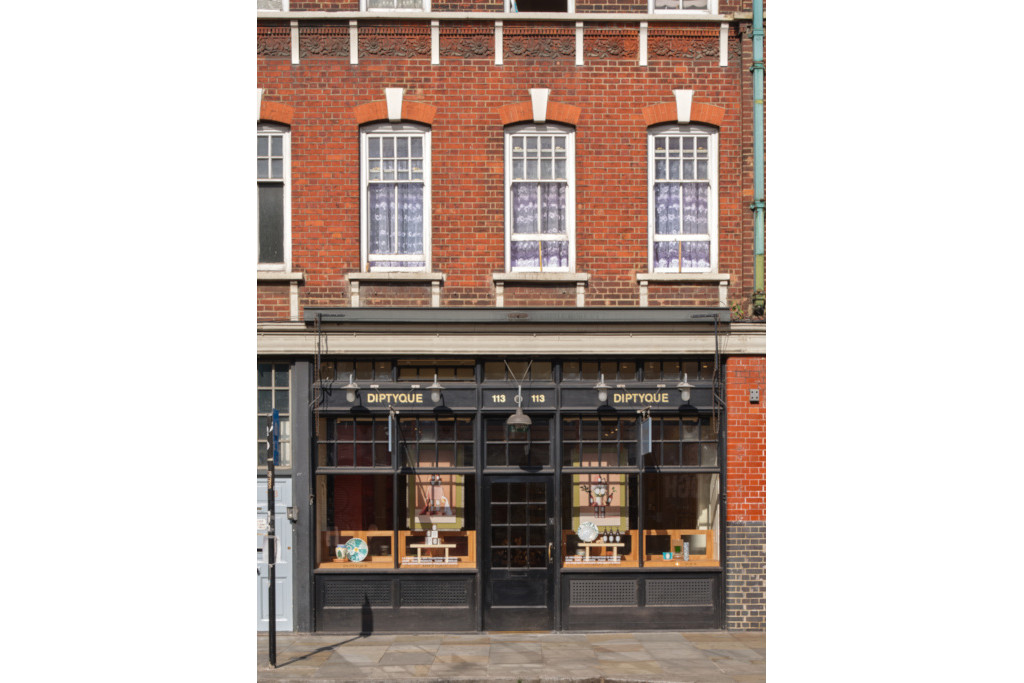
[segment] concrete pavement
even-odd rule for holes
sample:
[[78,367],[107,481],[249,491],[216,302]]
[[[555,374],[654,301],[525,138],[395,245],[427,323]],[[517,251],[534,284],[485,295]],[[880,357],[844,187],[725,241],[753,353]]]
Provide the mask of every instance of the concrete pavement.
[[350,680],[465,681],[492,681],[517,683],[557,681],[599,682],[672,681],[696,683],[751,683],[765,681],[765,632],[696,631],[674,632],[655,631],[622,633],[496,633],[360,635],[277,634],[276,669],[268,665],[268,634],[258,634],[258,681],[318,682]]

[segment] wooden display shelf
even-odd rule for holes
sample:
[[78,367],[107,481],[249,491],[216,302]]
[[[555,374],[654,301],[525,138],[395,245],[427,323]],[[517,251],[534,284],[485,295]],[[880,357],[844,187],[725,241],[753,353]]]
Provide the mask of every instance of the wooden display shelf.
[[[623,541],[606,543],[599,541],[587,543],[580,541],[576,535],[575,531],[565,530],[562,534],[562,551],[563,555],[562,568],[620,567],[633,568],[639,567],[638,534],[637,530],[629,530],[620,534]],[[605,556],[606,549],[612,551],[607,557],[618,558],[618,561],[597,561],[596,557],[591,557],[591,550],[600,550],[601,558]],[[576,548],[583,548],[585,552],[583,560],[570,560],[575,555],[569,551],[569,547]],[[619,555],[619,549],[630,547],[630,552]]]
[[[423,543],[413,543],[412,539],[426,537],[426,531],[422,530],[410,531],[401,530],[397,533],[399,537],[398,546],[400,567],[404,569],[476,569],[476,536],[475,531],[458,531],[438,530],[439,544]],[[433,549],[444,550],[445,562],[424,562],[423,564],[408,562],[404,559],[412,556],[411,550],[415,550],[417,561],[422,559],[424,550],[429,551]],[[462,538],[466,539],[466,549],[464,554],[455,554],[451,551],[460,545],[451,541]],[[458,562],[447,562],[452,557],[457,558]]]
[[[667,560],[659,553],[644,553],[644,564],[648,567],[718,567],[720,563],[716,556],[715,539],[715,530],[681,529],[668,529],[664,530],[645,530],[645,537],[660,537],[668,536],[668,548],[674,553],[674,546],[682,546],[684,536],[705,536],[705,547],[703,551],[695,553],[691,548],[689,555],[689,560],[682,560],[682,554],[676,555],[671,560]],[[645,538],[645,552],[647,545]]]
[[[394,530],[333,530],[324,532],[322,537],[321,558],[317,568],[369,569],[393,568],[394,546]],[[383,538],[387,539],[391,552],[386,555],[368,555],[362,562],[355,562],[338,560],[335,556],[335,546],[343,545],[352,538],[359,538],[365,541],[372,552],[373,546],[369,540]]]

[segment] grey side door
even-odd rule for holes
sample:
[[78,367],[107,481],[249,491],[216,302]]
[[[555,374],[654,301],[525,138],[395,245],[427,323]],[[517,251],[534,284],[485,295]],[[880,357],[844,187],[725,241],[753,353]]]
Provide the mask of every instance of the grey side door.
[[[287,507],[292,506],[292,483],[290,479],[277,478],[274,485],[275,531],[278,539],[279,549],[275,571],[276,592],[275,597],[276,631],[293,631],[293,621],[293,553],[292,524],[287,519]],[[266,549],[268,512],[266,479],[257,479],[257,486],[257,620],[258,631],[269,631],[269,569]]]

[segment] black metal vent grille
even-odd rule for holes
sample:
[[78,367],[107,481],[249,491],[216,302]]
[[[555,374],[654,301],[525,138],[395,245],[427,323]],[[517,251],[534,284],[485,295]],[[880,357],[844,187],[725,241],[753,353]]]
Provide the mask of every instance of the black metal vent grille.
[[636,580],[571,580],[570,585],[570,607],[580,607],[637,606],[638,585]]
[[469,603],[469,583],[465,581],[403,581],[401,585],[401,607],[467,607]]
[[363,581],[358,583],[329,583],[325,586],[324,607],[358,608],[363,607],[368,600],[370,607],[392,607],[392,587],[390,582],[378,581]]
[[712,579],[648,579],[645,584],[646,592],[646,604],[650,606],[684,606],[713,605],[712,584]]

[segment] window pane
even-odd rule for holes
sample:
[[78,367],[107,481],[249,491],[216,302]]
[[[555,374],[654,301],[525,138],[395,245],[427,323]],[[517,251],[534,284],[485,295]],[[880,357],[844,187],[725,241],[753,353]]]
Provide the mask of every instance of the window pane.
[[257,156],[267,156],[268,152],[268,141],[266,136],[258,135],[257,138]]
[[655,211],[655,233],[660,234],[678,234],[680,230],[679,222],[682,193],[679,185],[674,183],[656,183],[654,189]]
[[539,245],[538,241],[515,241],[511,243],[511,262],[513,267],[531,267],[535,268],[539,267],[540,262]]
[[536,233],[538,228],[538,185],[534,183],[517,183],[512,185],[512,233]]
[[272,366],[268,363],[258,363],[258,386],[263,387],[268,387],[272,385]]
[[259,210],[259,263],[279,263],[284,261],[284,224],[283,185],[276,184],[260,184],[258,188]]
[[269,178],[269,160],[265,159],[257,159],[257,179],[265,179]]
[[279,157],[283,155],[283,136],[273,136],[270,138],[271,144],[271,155]]
[[542,262],[544,268],[568,268],[568,241],[545,241],[541,243],[542,247]]

